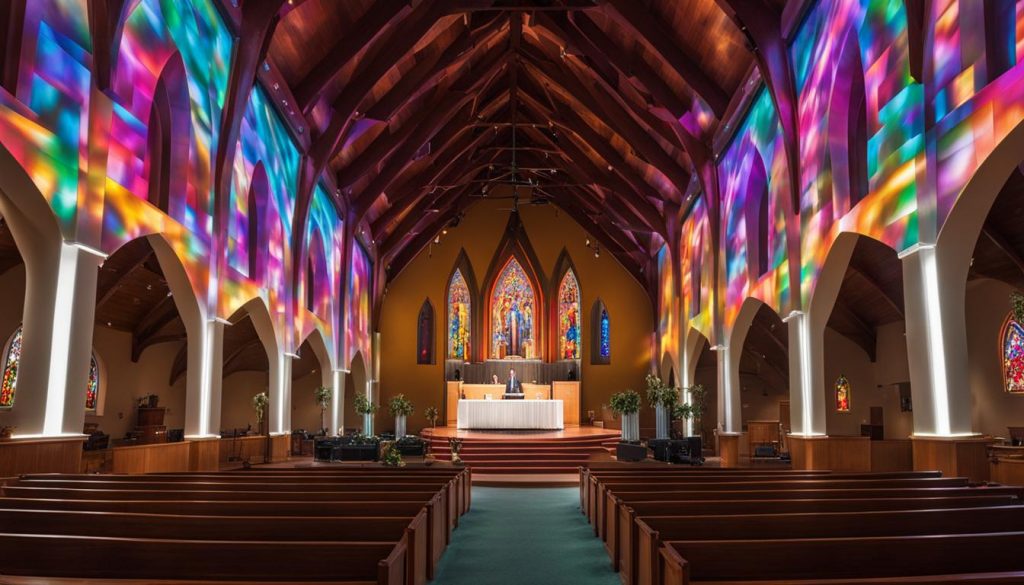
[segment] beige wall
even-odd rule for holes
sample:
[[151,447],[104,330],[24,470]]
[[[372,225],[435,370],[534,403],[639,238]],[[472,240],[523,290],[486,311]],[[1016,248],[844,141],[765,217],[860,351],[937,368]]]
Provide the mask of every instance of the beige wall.
[[[291,429],[296,430],[303,429],[310,432],[315,432],[321,428],[321,420],[320,409],[314,398],[314,390],[322,384],[321,374],[317,370],[301,378],[292,381],[292,400]],[[330,427],[330,408],[324,413],[324,423]]]
[[[483,280],[503,233],[510,213],[498,209],[508,207],[508,200],[491,200],[473,205],[457,228],[451,229],[440,245],[421,252],[389,286],[383,301],[380,323],[381,339],[381,401],[384,405],[394,394],[403,393],[412,398],[417,412],[409,420],[409,432],[416,432],[428,423],[422,413],[427,406],[443,406],[443,364],[446,346],[445,307],[447,280],[461,249],[465,248],[479,286],[484,286]],[[599,418],[602,406],[613,393],[627,388],[642,389],[651,361],[650,351],[653,322],[651,303],[643,289],[606,249],[598,259],[584,245],[587,233],[564,213],[551,206],[522,205],[521,214],[526,231],[547,279],[551,279],[560,252],[565,247],[575,265],[582,292],[582,411],[594,410]],[[590,311],[598,296],[605,302],[611,321],[612,360],[610,365],[590,365]],[[416,365],[416,319],[423,300],[429,297],[435,308],[436,365]],[[378,431],[393,429],[394,424],[383,407],[376,422]],[[474,312],[484,309],[475,305]]]
[[1024,396],[1007,394],[1004,390],[1001,361],[1001,341],[999,337],[1003,323],[1010,312],[1009,294],[1015,289],[1004,283],[988,279],[981,279],[968,282],[966,296],[966,316],[968,341],[969,381],[973,398],[972,421],[974,431],[995,436],[1004,437],[1008,436],[1007,426],[1024,426]]
[[159,405],[166,407],[165,426],[169,429],[183,428],[185,413],[185,376],[181,376],[173,386],[169,384],[169,377],[173,361],[183,342],[158,344],[147,349],[137,363],[131,362],[131,334],[97,325],[94,330],[94,349],[100,363],[101,378],[100,403],[96,415],[87,415],[85,422],[99,424],[99,429],[114,438],[121,438],[137,424],[135,406],[138,398],[150,394],[159,395]]
[[264,371],[245,371],[233,373],[222,381],[222,398],[220,430],[244,429],[251,425],[253,431],[258,430],[257,420],[252,404],[252,399],[257,393],[268,391],[269,373]]
[[[6,342],[21,323],[23,310],[25,290],[25,268],[22,264],[12,268],[0,276],[0,331],[0,353],[0,376],[4,365],[2,361],[6,356]],[[0,410],[0,425],[5,426],[10,425],[16,427],[13,433],[18,434],[19,418],[20,412],[18,408],[18,393],[16,393],[14,406],[12,409]]]
[[[896,383],[909,381],[908,365],[903,322],[881,325],[877,330],[876,362],[872,363],[865,352],[854,342],[829,328],[825,329],[824,346],[826,429],[827,434],[834,436],[855,436],[860,434],[860,425],[869,423],[870,406],[881,406],[883,410],[885,439],[907,438],[912,432],[912,413],[901,413],[899,407],[899,391]],[[846,375],[851,387],[851,413],[837,413],[835,408],[834,383],[840,375]]]

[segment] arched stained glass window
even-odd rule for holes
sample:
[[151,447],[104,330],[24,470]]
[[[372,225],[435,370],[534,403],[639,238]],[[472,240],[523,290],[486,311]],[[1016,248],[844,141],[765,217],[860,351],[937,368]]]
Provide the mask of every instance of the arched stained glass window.
[[599,354],[602,359],[610,359],[610,320],[606,309],[601,311],[599,326]]
[[1024,327],[1010,315],[1003,326],[1001,337],[1001,352],[1004,387],[1007,392],[1014,393],[1024,393]]
[[465,278],[460,270],[456,269],[449,284],[447,300],[448,328],[448,344],[447,357],[451,359],[468,360],[470,355],[471,329],[471,301],[469,289]]
[[836,411],[841,413],[850,412],[851,408],[851,389],[850,384],[845,375],[840,375],[835,384],[835,401]]
[[[22,344],[23,329],[20,325],[8,341],[6,348],[2,381],[0,385],[0,408],[11,408],[14,404]],[[90,367],[86,387],[85,409],[89,411],[95,411],[98,403],[100,386],[100,372],[97,358],[93,352],[90,361]]]
[[533,286],[524,270],[516,258],[512,257],[508,260],[495,281],[491,298],[490,315],[491,357],[500,358],[515,356],[526,358],[536,358],[535,322],[537,317],[536,296]]
[[5,355],[3,377],[0,386],[0,408],[9,408],[13,407],[15,396],[15,392],[21,352],[22,338],[22,327],[19,326],[12,336],[7,346],[7,350]]
[[100,377],[98,363],[94,353],[90,360],[90,368],[87,383],[85,409],[88,411],[96,411],[99,394],[99,375]]
[[580,292],[578,282],[572,270],[568,269],[563,277],[558,289],[558,309],[559,359],[579,359],[581,352],[580,299]]

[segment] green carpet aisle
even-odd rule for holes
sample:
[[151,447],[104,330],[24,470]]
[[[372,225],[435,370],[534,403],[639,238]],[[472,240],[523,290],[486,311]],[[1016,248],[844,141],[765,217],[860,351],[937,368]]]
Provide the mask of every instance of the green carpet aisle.
[[438,585],[620,585],[620,578],[611,569],[609,557],[578,508],[579,488],[505,488],[473,487],[472,510],[463,517],[442,560],[434,583]]

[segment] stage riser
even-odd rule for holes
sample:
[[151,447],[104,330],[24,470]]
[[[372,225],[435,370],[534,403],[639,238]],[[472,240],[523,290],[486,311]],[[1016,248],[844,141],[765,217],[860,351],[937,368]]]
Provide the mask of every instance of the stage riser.
[[[459,434],[464,438],[459,457],[477,474],[575,474],[580,466],[597,458],[605,459],[615,446],[618,433],[613,431],[596,433],[591,429],[576,435],[542,437],[544,433],[503,436],[497,433],[484,431]],[[432,455],[441,460],[451,459],[447,434],[427,438]],[[451,433],[451,429],[444,429],[445,433]]]

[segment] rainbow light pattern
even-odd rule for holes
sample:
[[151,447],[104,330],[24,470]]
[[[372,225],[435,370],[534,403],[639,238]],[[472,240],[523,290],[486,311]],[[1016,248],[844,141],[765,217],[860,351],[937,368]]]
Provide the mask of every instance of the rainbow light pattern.
[[490,349],[492,358],[503,358],[507,356],[517,356],[528,359],[537,357],[537,341],[534,336],[534,327],[537,315],[536,295],[532,284],[525,271],[515,257],[510,257],[495,281],[490,301],[491,332],[491,345]]
[[678,354],[678,347],[679,333],[678,326],[679,304],[675,284],[670,253],[666,245],[659,250],[657,258],[659,291],[659,313],[658,334],[660,342],[660,355],[668,353],[675,358]]
[[[757,298],[778,310],[788,300],[789,292],[786,248],[785,216],[781,203],[789,193],[789,181],[780,122],[770,95],[765,88],[755,96],[736,136],[722,157],[718,168],[721,193],[724,240],[727,244],[725,266],[726,271],[725,322],[727,326],[732,324],[744,300],[749,297]],[[748,258],[748,253],[758,233],[758,206],[762,196],[768,197],[768,213],[771,223],[767,231],[768,271],[764,275],[750,274],[749,267],[757,263]]]
[[1001,333],[1001,357],[1004,386],[1007,393],[1024,393],[1024,328],[1011,316],[1006,320]]
[[447,357],[451,359],[466,360],[470,356],[472,306],[469,289],[461,270],[456,269],[449,284],[447,298],[447,316],[448,344]]
[[710,250],[710,238],[707,208],[703,194],[697,193],[695,202],[682,226],[682,235],[680,241],[680,267],[683,317],[688,318],[690,327],[694,328],[710,339],[712,327],[711,294],[714,256]]
[[350,270],[348,284],[348,305],[346,329],[346,347],[348,362],[350,366],[356,354],[360,353],[365,363],[369,363],[371,347],[370,330],[370,314],[371,266],[369,258],[361,245],[353,244]]
[[563,277],[559,286],[557,311],[558,315],[558,327],[559,359],[572,360],[580,358],[582,350],[580,319],[580,305],[581,305],[579,284],[573,271],[569,268]]

